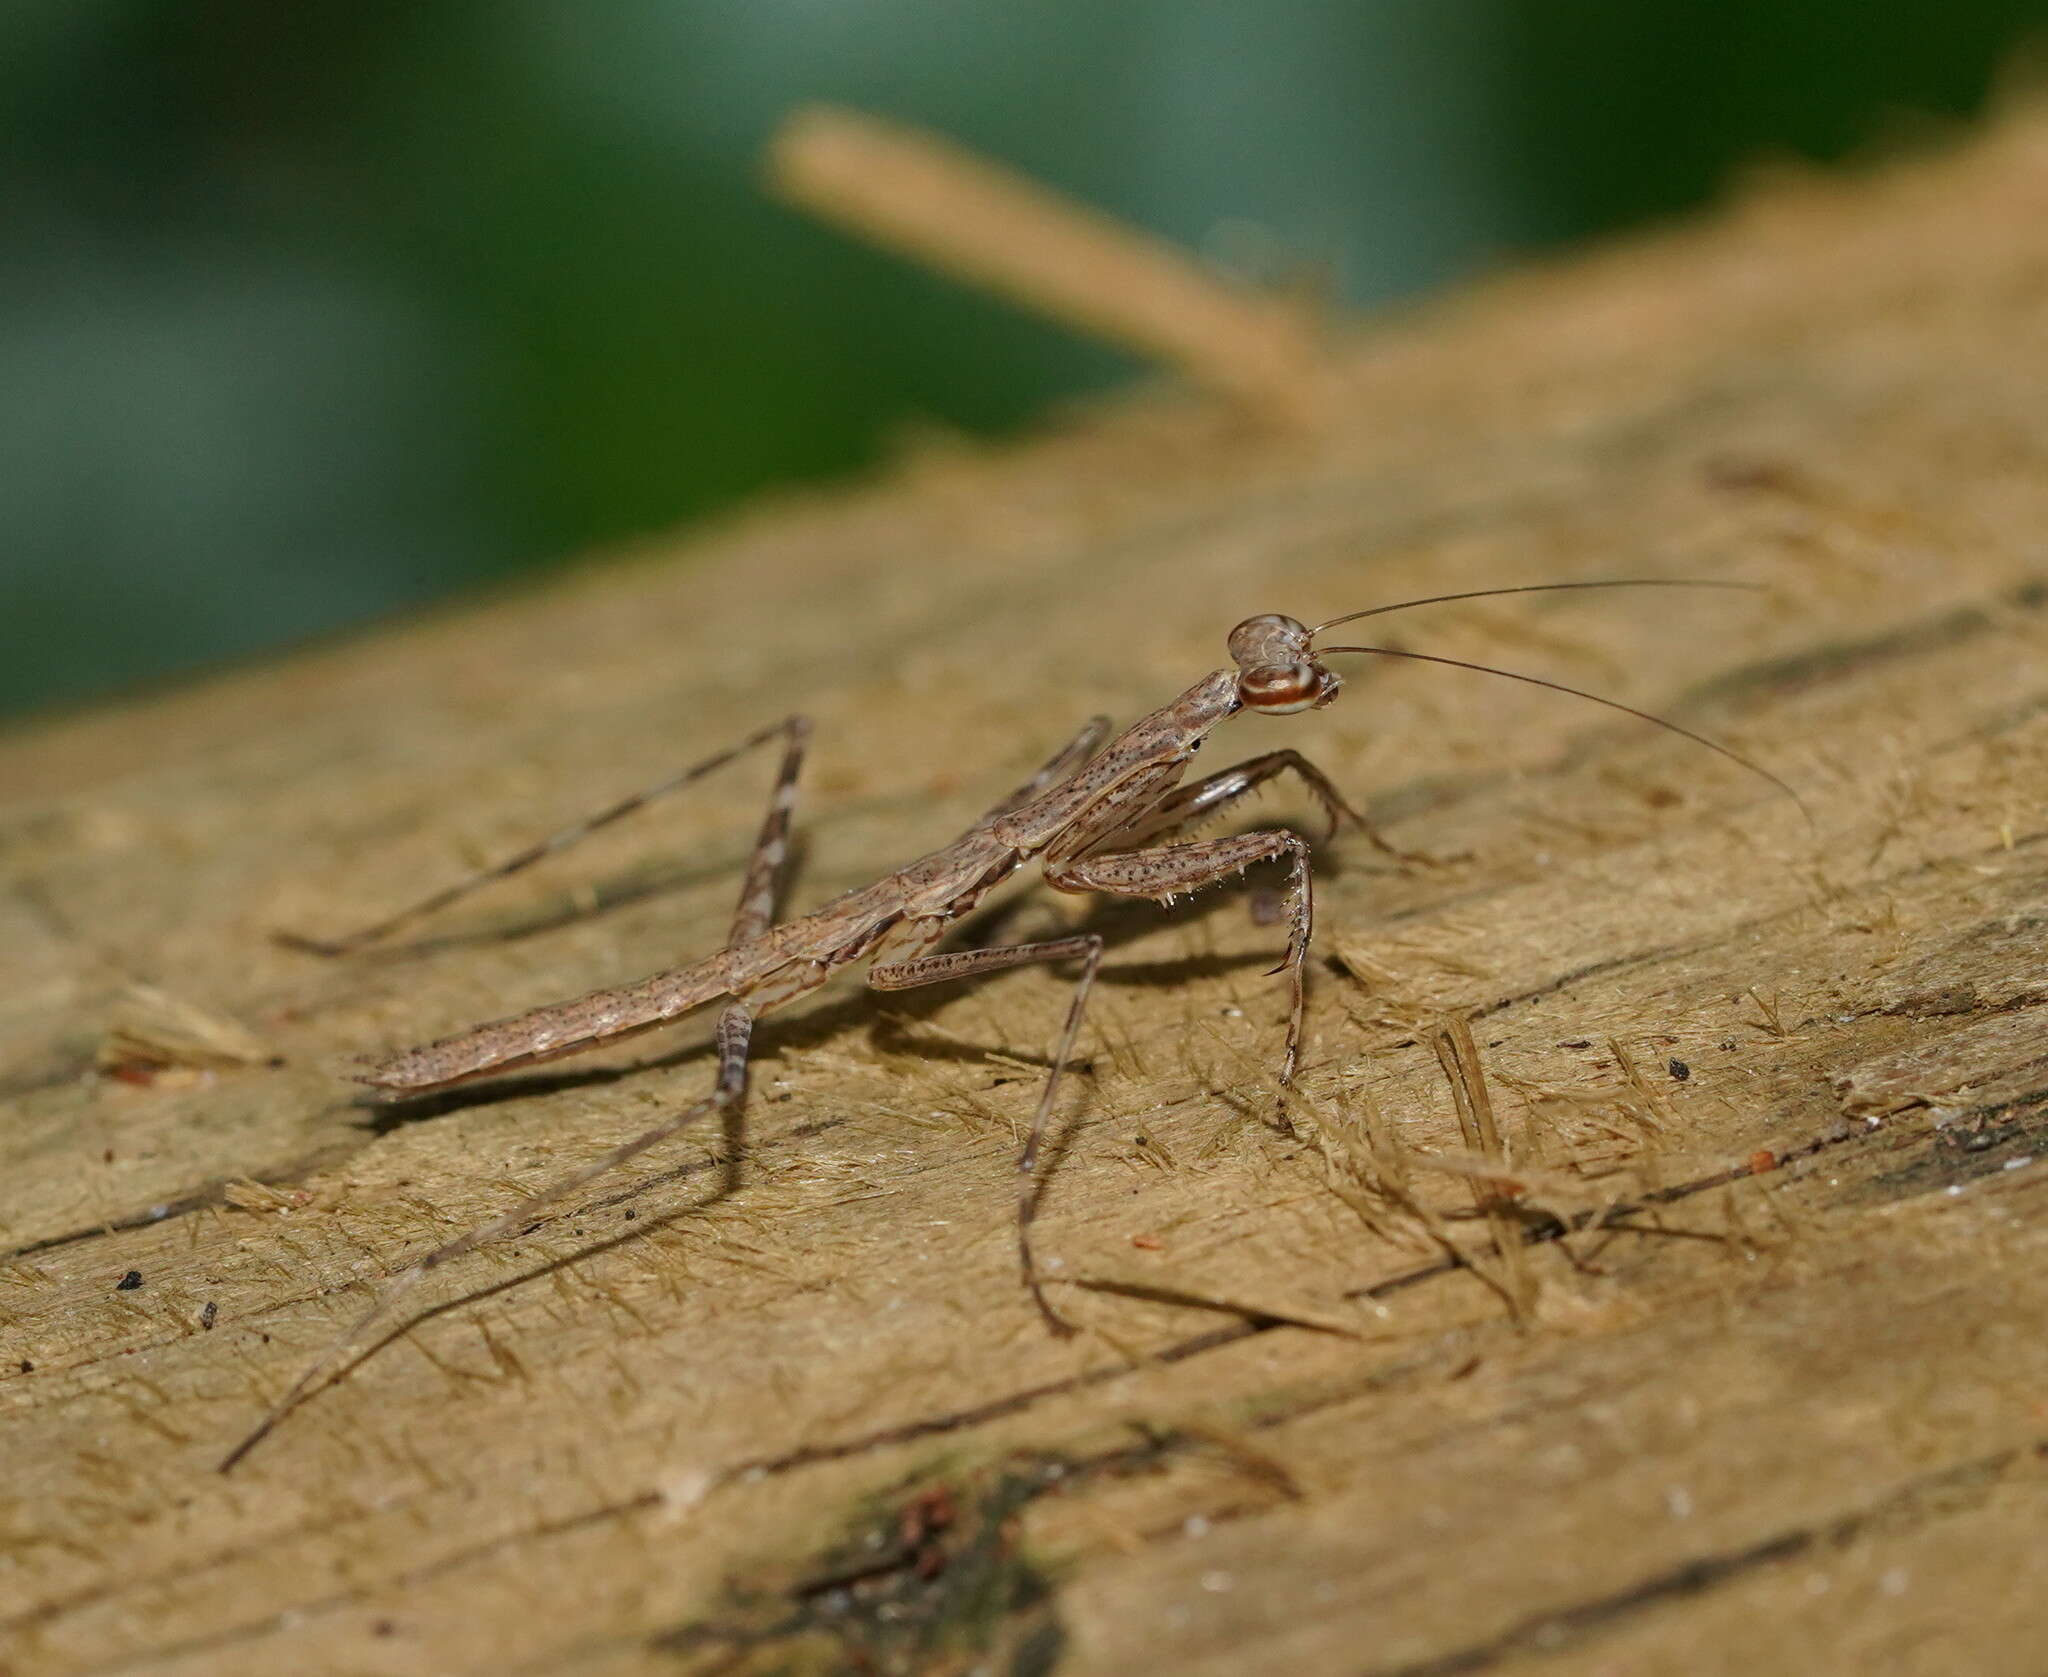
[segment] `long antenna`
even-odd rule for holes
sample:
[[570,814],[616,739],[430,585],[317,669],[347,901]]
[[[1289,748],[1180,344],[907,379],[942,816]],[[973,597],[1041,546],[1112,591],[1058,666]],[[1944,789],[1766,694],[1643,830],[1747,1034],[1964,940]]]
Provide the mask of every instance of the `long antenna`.
[[[1796,790],[1782,778],[1735,750],[1678,724],[1619,701],[1541,677],[1434,654],[1385,647],[1358,645],[1317,648],[1317,657],[1339,653],[1359,653],[1431,663],[1501,677],[1587,700],[1655,725],[1718,754],[1768,782],[1795,804],[1811,829],[1814,825],[1812,814]],[[1586,586],[1569,584],[1549,586]]]
[[1343,623],[1426,605],[1500,596],[1562,591],[1613,588],[1701,588],[1763,592],[1762,585],[1742,581],[1658,578],[1594,580],[1516,586],[1457,592],[1393,603],[1339,616],[1316,626],[1311,632],[1312,637]]

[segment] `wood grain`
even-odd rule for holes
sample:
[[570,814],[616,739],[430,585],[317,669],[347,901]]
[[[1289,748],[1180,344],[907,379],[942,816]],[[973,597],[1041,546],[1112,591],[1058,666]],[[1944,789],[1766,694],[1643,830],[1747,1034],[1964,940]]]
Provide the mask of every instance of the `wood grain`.
[[[2048,122],[2018,116],[1961,151],[1846,181],[1777,181],[1710,222],[1496,282],[1345,340],[1330,421],[1312,434],[1257,433],[1197,400],[1146,392],[1011,450],[927,446],[869,484],[790,499],[509,596],[0,740],[0,1230],[0,1670],[30,1674],[762,1670],[1397,1673],[2034,1671],[2048,1622],[2031,1574],[2048,1519],[2048,1083],[2036,1034],[2048,900]],[[1039,1230],[1088,1332],[1048,1339],[1013,1273],[1009,1161],[1065,998],[1058,975],[1026,972],[922,999],[836,991],[766,1026],[744,1136],[688,1139],[584,1208],[452,1267],[434,1310],[222,1479],[212,1463],[382,1276],[704,1088],[708,1024],[411,1108],[365,1105],[336,1065],[669,964],[716,944],[769,770],[739,771],[377,954],[325,963],[274,945],[273,927],[331,934],[795,707],[817,718],[799,899],[815,902],[943,839],[1098,709],[1131,716],[1222,661],[1222,634],[1255,609],[1317,618],[1412,593],[1620,574],[1745,576],[1770,594],[1496,601],[1398,619],[1400,643],[1586,684],[1732,742],[1801,787],[1815,819],[1685,743],[1562,699],[1439,671],[1361,668],[1330,712],[1231,724],[1214,751],[1301,747],[1431,867],[1395,869],[1359,844],[1325,857],[1300,1135],[1266,1123],[1281,1011],[1274,936],[1236,895],[1095,916],[1113,946]],[[278,1062],[108,1061],[139,985],[253,1034]],[[1508,1161],[1467,1155],[1430,1030],[1469,1013]],[[1473,1194],[1522,1207],[1529,1309],[1511,1318]],[[1091,912],[1036,893],[1014,911],[1019,930]]]

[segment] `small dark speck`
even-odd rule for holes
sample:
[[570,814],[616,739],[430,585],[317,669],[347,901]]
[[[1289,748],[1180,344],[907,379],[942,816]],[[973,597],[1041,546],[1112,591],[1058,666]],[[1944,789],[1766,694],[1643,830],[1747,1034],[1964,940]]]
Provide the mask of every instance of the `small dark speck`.
[[1685,1061],[1672,1057],[1667,1064],[1668,1073],[1673,1079],[1681,1082],[1689,1079],[1691,1075],[1691,1068]]
[[1718,1046],[1721,1051],[1726,1052],[1735,1052],[1738,1048],[1738,1043],[1732,1039],[1721,1041]]
[[34,1372],[35,1366],[31,1360],[25,1358],[20,1360],[18,1367],[20,1373],[25,1375]]
[[143,1277],[140,1271],[131,1269],[116,1284],[117,1290],[125,1291],[140,1289],[143,1285]]
[[1590,1040],[1582,1038],[1558,1042],[1557,1047],[1564,1049],[1585,1049],[1591,1046]]
[[1487,1047],[1492,1048],[1502,1046],[1506,1039],[1494,1039],[1488,1042]]
[[629,1208],[624,1211],[623,1216],[625,1220],[635,1220],[638,1214],[636,1209]]
[[1790,497],[1798,497],[1805,485],[1798,468],[1790,463],[1761,456],[1741,456],[1729,454],[1711,457],[1702,463],[1702,473],[1709,487],[1730,492],[1773,493]]
[[379,1637],[389,1637],[395,1634],[397,1627],[393,1621],[386,1619],[375,1621],[371,1628],[373,1635]]
[[209,1330],[213,1328],[217,1318],[218,1310],[217,1301],[208,1300],[203,1307],[200,1317],[200,1325],[202,1329]]

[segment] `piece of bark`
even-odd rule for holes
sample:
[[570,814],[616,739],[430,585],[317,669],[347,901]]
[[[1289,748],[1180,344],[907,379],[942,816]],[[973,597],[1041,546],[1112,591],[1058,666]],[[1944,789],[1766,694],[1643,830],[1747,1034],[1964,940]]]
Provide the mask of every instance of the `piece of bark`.
[[[773,1669],[955,1670],[994,1649],[1070,1672],[2028,1670],[2048,1633],[2028,1572],[2044,1520],[2048,1130],[2022,1089],[1964,1146],[1920,1107],[1846,1118],[1836,1081],[1997,1016],[2004,1072],[2038,1003],[2048,784],[2048,123],[2024,118],[1946,157],[1856,180],[1781,182],[1712,221],[1480,287],[1343,344],[1323,429],[1256,436],[1209,404],[1140,396],[1013,449],[922,454],[874,485],[793,498],[548,587],[0,741],[0,1148],[2,1664],[15,1673]],[[1301,747],[1410,848],[1461,861],[1404,872],[1341,840],[1321,873],[1317,967],[1299,1138],[1266,1127],[1281,1014],[1273,934],[1224,893],[1173,916],[1121,911],[1038,1231],[1071,1273],[1157,1281],[1150,1298],[1065,1289],[1082,1336],[1048,1339],[1014,1275],[1011,1158],[1066,991],[1050,972],[881,1001],[850,989],[768,1021],[733,1184],[707,1135],[683,1141],[586,1208],[448,1270],[440,1310],[306,1406],[229,1480],[212,1464],[374,1285],[415,1254],[701,1091],[707,1021],[481,1094],[396,1111],[360,1107],[337,1062],[664,966],[717,943],[768,772],[735,771],[383,952],[326,964],[276,946],[274,927],[332,934],[793,707],[816,717],[801,902],[862,881],[948,836],[1098,709],[1129,717],[1218,663],[1230,623],[1260,609],[1318,617],[1423,592],[1622,574],[1746,576],[1770,595],[1556,597],[1449,607],[1401,621],[1402,643],[1589,685],[1739,745],[1800,786],[1816,825],[1722,760],[1608,713],[1478,676],[1362,665],[1330,711],[1231,725],[1207,755]],[[1419,1019],[1462,1010],[1531,1183],[1584,1185],[1526,1218],[1537,1308],[1522,1324],[1442,1251],[1483,1239],[1456,1171],[1378,1172],[1417,1152],[1462,1156],[1456,1113]],[[95,1052],[134,981],[241,1024],[284,1060],[144,1086],[95,1074]],[[1357,1338],[1172,1302],[1199,1294],[1358,1322]],[[1032,898],[1019,926],[1074,913]]]

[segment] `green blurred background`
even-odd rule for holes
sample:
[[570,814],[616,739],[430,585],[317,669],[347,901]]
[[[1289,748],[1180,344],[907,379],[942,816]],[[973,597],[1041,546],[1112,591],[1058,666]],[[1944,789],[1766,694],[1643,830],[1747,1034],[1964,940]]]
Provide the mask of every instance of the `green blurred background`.
[[765,486],[858,469],[912,421],[1000,434],[1058,399],[1127,377],[1126,364],[766,203],[752,181],[762,140],[790,105],[822,97],[931,126],[1227,262],[1330,276],[1351,304],[1402,296],[1541,248],[1697,205],[1751,159],[1855,156],[1936,120],[1969,116],[2048,19],[2048,0],[751,0],[9,0],[0,51],[0,712],[68,702],[345,625],[705,512]]

